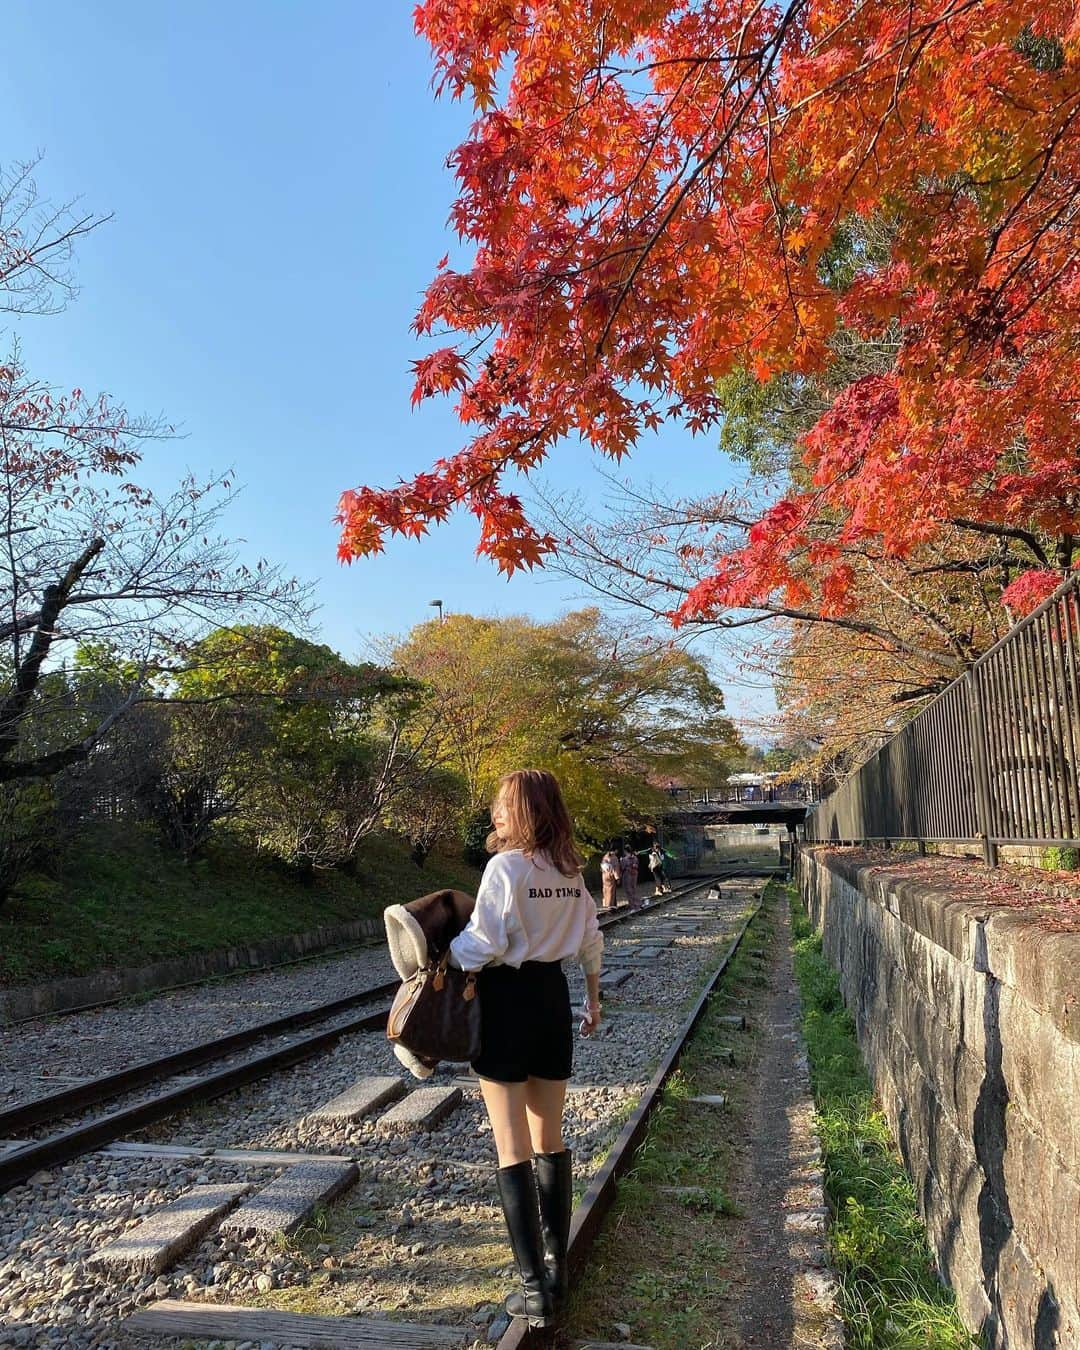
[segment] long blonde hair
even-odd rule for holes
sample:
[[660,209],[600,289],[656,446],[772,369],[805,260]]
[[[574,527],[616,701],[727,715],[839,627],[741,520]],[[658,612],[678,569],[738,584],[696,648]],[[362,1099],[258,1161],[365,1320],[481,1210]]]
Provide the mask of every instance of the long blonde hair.
[[540,851],[564,876],[572,877],[582,869],[583,861],[574,844],[572,824],[557,779],[547,770],[528,769],[507,774],[500,780],[494,801],[500,803],[507,818],[509,834],[502,840],[493,829],[486,841],[488,851],[494,853],[516,848],[531,856]]

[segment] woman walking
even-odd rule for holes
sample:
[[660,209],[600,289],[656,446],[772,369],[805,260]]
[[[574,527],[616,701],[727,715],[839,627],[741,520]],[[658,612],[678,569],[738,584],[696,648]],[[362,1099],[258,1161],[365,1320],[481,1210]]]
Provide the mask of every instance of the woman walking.
[[654,899],[665,893],[671,893],[671,888],[667,882],[664,864],[666,856],[658,843],[653,845],[649,855],[648,860],[654,883]]
[[627,844],[620,859],[620,877],[624,895],[631,909],[635,910],[641,908],[636,889],[639,868],[638,854]]
[[502,778],[492,808],[493,831],[486,844],[495,855],[485,869],[470,922],[451,944],[452,960],[465,971],[479,971],[477,987],[481,1010],[481,1052],[473,1062],[494,1136],[499,1165],[496,1174],[503,1213],[523,1287],[506,1301],[507,1313],[541,1327],[551,1324],[567,1290],[567,1250],[572,1202],[572,1160],[563,1140],[562,1115],[573,1050],[570,999],[561,961],[576,957],[586,974],[587,996],[581,1030],[588,1035],[600,1025],[599,975],[603,945],[594,903],[582,879],[571,823],[556,779],[545,770],[523,770]]
[[602,907],[607,910],[616,906],[616,892],[620,878],[620,860],[618,852],[613,848],[609,848],[602,857],[600,867],[603,892]]

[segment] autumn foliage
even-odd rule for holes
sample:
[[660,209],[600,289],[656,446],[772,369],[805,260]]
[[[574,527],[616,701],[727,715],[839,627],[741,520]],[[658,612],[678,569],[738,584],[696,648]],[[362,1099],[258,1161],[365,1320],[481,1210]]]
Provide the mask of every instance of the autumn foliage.
[[[417,334],[454,336],[415,363],[415,400],[449,394],[466,429],[463,447],[407,483],[344,492],[340,507],[342,558],[378,551],[388,531],[417,536],[461,505],[479,518],[481,550],[507,572],[542,561],[557,541],[533,526],[505,481],[515,470],[531,471],[568,437],[617,460],[664,418],[705,433],[724,417],[718,382],[740,368],[764,383],[777,375],[813,377],[829,367],[842,332],[893,346],[891,363],[844,386],[802,441],[805,474],[710,571],[681,607],[685,619],[777,594],[790,604],[843,613],[852,579],[842,553],[862,539],[901,559],[961,516],[1055,540],[1051,570],[1070,566],[1080,498],[1077,356],[1080,273],[1076,252],[1080,17],[1066,0],[794,0],[789,6],[729,0],[427,0],[416,8],[416,27],[433,48],[438,90],[473,102],[478,120],[450,159],[460,185],[450,221],[474,253],[467,271],[440,265],[414,321]],[[828,264],[839,233],[861,218],[888,239],[884,257],[867,256],[838,282]]]

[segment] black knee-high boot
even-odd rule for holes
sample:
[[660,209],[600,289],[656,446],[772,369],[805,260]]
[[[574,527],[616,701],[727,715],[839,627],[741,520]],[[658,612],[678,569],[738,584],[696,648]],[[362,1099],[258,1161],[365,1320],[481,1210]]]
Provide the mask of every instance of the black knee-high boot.
[[544,1255],[550,1291],[557,1305],[565,1299],[568,1287],[567,1253],[573,1200],[572,1177],[572,1154],[568,1149],[557,1153],[537,1154],[535,1160]]
[[522,1291],[511,1295],[506,1301],[506,1310],[513,1317],[525,1317],[531,1326],[545,1327],[552,1321],[553,1303],[548,1287],[542,1249],[537,1191],[532,1163],[527,1161],[497,1169],[496,1176],[505,1220],[514,1256],[522,1282]]

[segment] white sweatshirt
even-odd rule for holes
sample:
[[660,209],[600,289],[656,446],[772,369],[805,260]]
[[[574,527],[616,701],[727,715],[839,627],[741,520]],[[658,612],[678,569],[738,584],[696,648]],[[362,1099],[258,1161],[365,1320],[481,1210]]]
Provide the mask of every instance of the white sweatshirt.
[[552,866],[542,853],[530,858],[520,850],[510,850],[492,856],[482,877],[473,914],[466,928],[451,942],[452,959],[464,970],[477,970],[491,963],[520,967],[525,961],[556,961],[576,957],[586,974],[600,971],[603,945],[595,904],[579,873],[569,878]]

